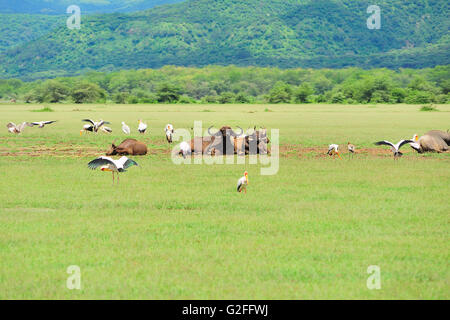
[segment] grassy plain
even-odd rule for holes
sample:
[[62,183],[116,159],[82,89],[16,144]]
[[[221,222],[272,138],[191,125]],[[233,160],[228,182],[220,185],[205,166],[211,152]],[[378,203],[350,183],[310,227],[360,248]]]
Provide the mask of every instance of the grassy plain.
[[[396,162],[382,147],[373,147],[373,142],[382,139],[396,141],[434,129],[448,129],[450,125],[450,106],[438,106],[439,112],[419,112],[420,106],[388,105],[343,106],[335,105],[50,105],[54,112],[32,112],[45,106],[0,104],[0,121],[3,128],[0,135],[0,299],[352,299],[449,299],[449,226],[450,154],[416,154],[408,147],[404,147],[405,156]],[[260,176],[260,165],[173,165],[162,129],[169,122],[177,128],[192,128],[194,120],[203,120],[203,127],[229,125],[247,127],[257,125],[280,129],[281,156],[278,175]],[[120,142],[125,136],[120,129],[123,120],[131,127],[135,138],[138,118],[149,124],[149,133],[139,138],[147,142],[151,153],[145,157],[133,157],[140,165],[121,175],[120,184],[112,186],[110,174],[88,170],[87,163],[105,150],[112,141]],[[80,120],[87,117],[112,121],[113,134],[78,135],[83,124]],[[344,148],[348,140],[362,150],[351,160],[344,151],[343,160],[324,157],[328,143],[338,143]],[[20,135],[8,134],[4,125],[8,122],[34,121],[59,120],[44,129],[28,128]],[[72,264],[81,268],[81,290],[66,289],[67,269]],[[381,290],[369,290],[366,285],[369,265],[378,265],[381,270]],[[237,193],[234,186],[244,170],[248,170],[250,183],[247,195]]]

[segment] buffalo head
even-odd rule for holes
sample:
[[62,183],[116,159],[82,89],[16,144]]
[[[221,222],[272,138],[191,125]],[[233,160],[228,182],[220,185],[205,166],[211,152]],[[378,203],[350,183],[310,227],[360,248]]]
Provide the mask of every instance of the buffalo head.
[[106,155],[110,156],[111,155],[116,155],[117,153],[117,147],[113,142],[111,146],[111,147],[106,153]]

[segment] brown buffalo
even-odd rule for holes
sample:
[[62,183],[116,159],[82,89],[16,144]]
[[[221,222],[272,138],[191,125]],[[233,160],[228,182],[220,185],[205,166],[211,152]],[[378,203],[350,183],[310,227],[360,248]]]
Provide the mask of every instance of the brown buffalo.
[[207,136],[205,137],[194,137],[190,142],[191,153],[194,154],[206,154],[208,151],[208,147],[214,142],[215,138],[214,136]]
[[211,143],[205,153],[211,153],[213,149],[217,155],[232,155],[236,153],[236,148],[234,140],[241,136],[243,132],[242,128],[238,127],[241,131],[240,133],[235,133],[230,126],[222,126],[220,130],[213,134],[210,130],[212,127],[208,128],[208,133],[215,139]]
[[436,130],[431,130],[424,135],[419,138],[416,134],[413,139],[415,143],[410,144],[412,148],[416,150],[418,153],[431,152],[445,152],[449,150],[450,142],[450,133],[442,131]]
[[125,139],[119,146],[115,146],[113,142],[111,148],[107,151],[106,155],[146,155],[147,153],[147,146],[142,142],[138,141],[135,139]]
[[245,137],[244,148],[245,146],[245,154],[271,154],[267,147],[270,142],[269,138],[267,136],[267,129],[263,128],[257,131],[255,126],[253,133],[249,134],[248,131]]

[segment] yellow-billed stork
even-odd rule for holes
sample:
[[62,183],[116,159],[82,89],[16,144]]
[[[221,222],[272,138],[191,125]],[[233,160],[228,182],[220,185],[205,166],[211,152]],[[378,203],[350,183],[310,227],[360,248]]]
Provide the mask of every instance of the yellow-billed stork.
[[171,142],[172,144],[172,138],[174,131],[173,125],[169,124],[167,124],[165,128],[166,139],[170,145]]
[[84,119],[81,121],[90,122],[93,127],[93,132],[98,132],[99,129],[105,124],[110,124],[110,122],[102,120],[101,119],[97,122],[94,121],[90,119]]
[[331,144],[328,149],[327,154],[334,157],[332,158],[335,158],[336,153],[340,159],[342,159],[339,152],[339,145],[335,144]]
[[119,183],[119,172],[125,172],[129,167],[134,165],[139,166],[135,161],[124,156],[117,160],[104,156],[102,156],[93,160],[88,163],[88,167],[93,170],[101,166],[101,171],[108,171],[112,172],[113,183],[114,185],[114,173],[117,172],[117,180]]
[[239,179],[237,183],[237,190],[239,193],[243,191],[244,191],[245,195],[247,190],[247,185],[249,184],[248,177],[248,173],[247,171],[244,172],[244,176]]
[[146,132],[147,128],[147,124],[145,123],[141,120],[139,120],[138,123],[139,123],[138,127],[138,131],[142,134],[144,134]]
[[93,132],[94,130],[94,129],[93,125],[89,124],[85,124],[84,126],[83,124],[83,129],[80,130],[80,137],[83,133],[84,132]]
[[34,127],[36,124],[39,128],[43,128],[45,125],[50,124],[56,122],[56,120],[52,120],[54,121],[45,121],[31,122],[31,123]]
[[402,146],[406,144],[411,144],[416,143],[412,140],[400,140],[397,144],[393,144],[393,143],[386,140],[382,140],[384,141],[380,141],[373,143],[378,146],[381,145],[391,146],[391,151],[392,151],[394,155],[394,160],[398,159],[397,158],[402,156],[403,154],[399,151]]

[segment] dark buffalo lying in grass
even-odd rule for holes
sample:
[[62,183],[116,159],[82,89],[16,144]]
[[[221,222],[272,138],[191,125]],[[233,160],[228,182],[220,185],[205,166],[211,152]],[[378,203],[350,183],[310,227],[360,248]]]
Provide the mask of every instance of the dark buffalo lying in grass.
[[147,146],[142,142],[138,141],[135,139],[125,139],[119,146],[115,146],[114,142],[111,147],[107,152],[106,155],[146,155],[147,153]]

